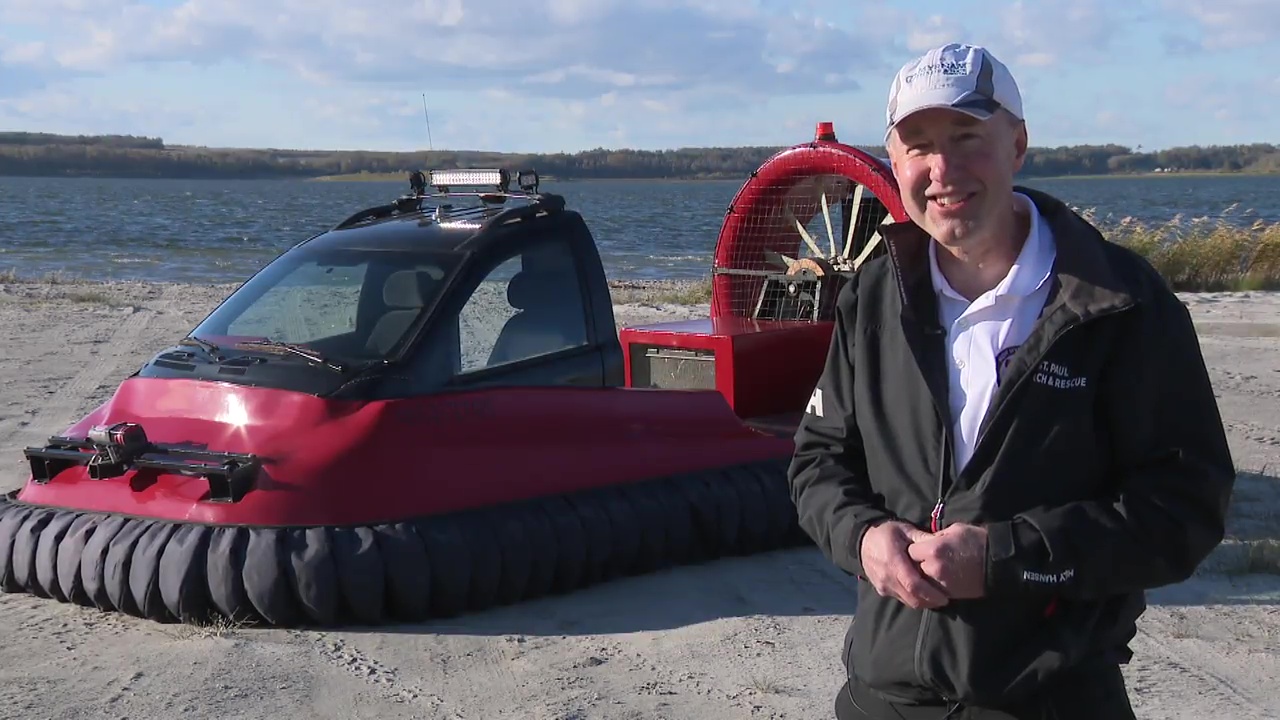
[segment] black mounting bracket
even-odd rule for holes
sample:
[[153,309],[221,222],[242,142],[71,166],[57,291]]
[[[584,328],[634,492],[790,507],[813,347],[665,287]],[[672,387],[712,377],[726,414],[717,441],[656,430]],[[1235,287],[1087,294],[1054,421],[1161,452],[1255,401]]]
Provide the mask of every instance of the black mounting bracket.
[[147,440],[140,426],[130,423],[121,423],[101,430],[96,428],[83,439],[53,436],[44,447],[28,447],[23,450],[30,466],[32,479],[38,485],[48,484],[61,472],[75,466],[86,466],[90,479],[103,480],[119,477],[131,470],[150,469],[204,479],[209,483],[209,502],[230,503],[239,502],[252,488],[263,463],[256,455],[198,450],[177,445],[153,443]]

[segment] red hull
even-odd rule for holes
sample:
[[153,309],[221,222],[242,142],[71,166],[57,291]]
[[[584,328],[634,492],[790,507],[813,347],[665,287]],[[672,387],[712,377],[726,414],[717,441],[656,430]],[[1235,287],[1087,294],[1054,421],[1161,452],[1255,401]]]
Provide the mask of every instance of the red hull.
[[501,388],[372,403],[334,403],[310,395],[205,381],[131,378],[122,384],[113,398],[66,432],[81,437],[91,426],[120,422],[140,422],[151,441],[164,444],[198,443],[213,451],[257,454],[265,463],[253,489],[238,503],[208,502],[206,481],[144,468],[104,481],[91,479],[83,466],[71,467],[43,485],[28,482],[17,499],[42,505],[200,523],[272,526],[368,524],[468,509],[788,456],[793,449],[790,438],[764,434],[744,425],[717,391],[664,391],[629,389]]

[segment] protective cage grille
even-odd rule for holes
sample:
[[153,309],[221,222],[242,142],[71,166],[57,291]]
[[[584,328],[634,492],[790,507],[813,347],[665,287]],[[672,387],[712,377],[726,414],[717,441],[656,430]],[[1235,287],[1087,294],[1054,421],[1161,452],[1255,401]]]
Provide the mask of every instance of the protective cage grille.
[[765,162],[744,185],[729,206],[718,242],[713,267],[714,296],[711,314],[716,317],[729,316],[762,320],[827,320],[839,288],[864,262],[882,253],[879,226],[906,218],[888,164],[866,152],[840,143],[817,141],[782,151]]

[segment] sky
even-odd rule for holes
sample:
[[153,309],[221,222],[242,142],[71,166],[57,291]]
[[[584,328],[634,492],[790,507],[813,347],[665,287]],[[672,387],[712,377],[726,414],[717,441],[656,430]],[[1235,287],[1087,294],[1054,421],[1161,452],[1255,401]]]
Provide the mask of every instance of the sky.
[[889,83],[901,64],[937,44],[956,41],[984,45],[1008,66],[1021,87],[1032,146],[1117,143],[1148,151],[1172,146],[1280,142],[1280,65],[1263,51],[1280,40],[1280,2],[1273,0],[845,0],[83,0],[0,0],[0,130],[146,135],[174,144],[262,148],[417,151],[430,148],[549,153],[604,148],[662,149],[695,146],[789,145],[810,140],[818,121],[832,121],[841,142],[879,144]]

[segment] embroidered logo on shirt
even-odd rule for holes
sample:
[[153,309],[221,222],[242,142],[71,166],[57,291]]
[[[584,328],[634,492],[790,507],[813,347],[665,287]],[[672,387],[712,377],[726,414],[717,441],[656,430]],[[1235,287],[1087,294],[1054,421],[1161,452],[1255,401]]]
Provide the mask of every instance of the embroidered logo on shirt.
[[996,380],[996,386],[1000,385],[1015,353],[1019,349],[1020,345],[1015,345],[1002,350],[995,356]]

